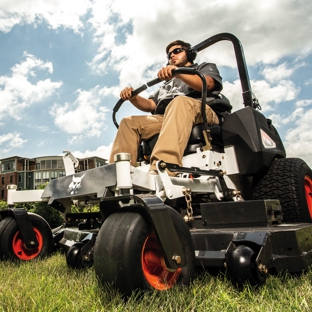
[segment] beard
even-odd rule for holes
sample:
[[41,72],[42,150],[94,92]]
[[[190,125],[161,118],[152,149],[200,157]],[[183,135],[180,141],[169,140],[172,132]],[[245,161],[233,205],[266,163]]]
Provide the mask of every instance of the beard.
[[184,55],[181,61],[180,61],[176,63],[171,65],[174,65],[178,67],[185,67],[189,62],[187,59],[186,55]]

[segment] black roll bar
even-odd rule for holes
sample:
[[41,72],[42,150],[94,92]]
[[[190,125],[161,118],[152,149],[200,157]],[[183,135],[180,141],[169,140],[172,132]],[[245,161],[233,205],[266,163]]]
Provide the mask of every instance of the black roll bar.
[[253,102],[253,98],[248,72],[243,49],[241,43],[237,37],[230,33],[222,33],[215,35],[196,45],[193,48],[199,52],[204,49],[220,41],[226,40],[232,42],[234,49],[240,79],[242,88],[243,104],[244,102],[245,107],[249,106],[254,107]]
[[[241,83],[243,100],[245,107],[250,106],[254,108],[259,106],[256,99],[254,101],[253,97],[247,68],[246,64],[242,45],[238,38],[232,34],[228,33],[220,33],[209,38],[192,47],[199,52],[216,43],[224,40],[231,41],[233,45],[240,79]],[[197,75],[201,78],[203,83],[202,96],[202,110],[201,110],[204,122],[206,125],[206,119],[205,108],[207,89],[206,80],[202,74],[198,71],[192,68],[180,68],[173,71],[173,75],[180,73]],[[158,78],[157,78],[144,84],[140,87],[132,91],[132,96],[137,95],[148,88],[157,84],[162,81]],[[116,114],[120,108],[124,101],[125,100],[120,99],[116,104],[113,110],[113,114],[112,116],[114,124],[118,129],[119,125],[116,120]]]

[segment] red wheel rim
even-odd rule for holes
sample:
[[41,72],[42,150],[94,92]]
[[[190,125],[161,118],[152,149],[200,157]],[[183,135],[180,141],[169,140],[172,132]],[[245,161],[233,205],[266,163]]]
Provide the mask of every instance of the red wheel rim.
[[150,285],[154,288],[158,290],[165,290],[169,289],[175,285],[181,273],[181,268],[173,271],[169,271],[165,264],[164,255],[160,243],[153,231],[146,239],[142,250],[141,261],[144,275]]
[[42,249],[43,244],[43,240],[42,236],[40,232],[37,228],[33,228],[39,245],[38,246],[37,248],[31,249],[26,248],[19,231],[17,231],[13,238],[12,245],[13,251],[16,257],[21,260],[26,260],[24,261],[30,260],[38,256],[38,255]]
[[309,176],[305,176],[304,180],[304,184],[306,199],[307,204],[311,219],[312,217],[312,180]]

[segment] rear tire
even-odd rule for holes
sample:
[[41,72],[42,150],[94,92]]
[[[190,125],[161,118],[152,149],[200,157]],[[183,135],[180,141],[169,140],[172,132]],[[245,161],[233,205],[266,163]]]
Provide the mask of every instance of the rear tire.
[[253,199],[279,199],[281,204],[283,215],[283,220],[286,222],[312,222],[312,171],[309,167],[303,160],[296,158],[286,158],[273,161],[267,173],[255,186],[253,190]]
[[38,248],[27,249],[21,237],[20,232],[15,219],[12,217],[8,217],[2,220],[0,224],[0,260],[21,260],[26,261],[31,260],[35,258],[42,258],[49,255],[52,251],[53,245],[52,231],[48,223],[41,216],[32,213],[28,213],[37,239],[39,244]]
[[153,230],[139,213],[135,212],[120,212],[110,215],[105,221],[101,228],[97,237],[94,249],[94,266],[96,274],[102,284],[113,284],[123,295],[131,295],[132,291],[137,290],[149,290],[154,289],[161,290],[165,290],[170,288],[177,284],[184,285],[188,285],[193,277],[195,269],[195,255],[193,247],[191,235],[187,226],[179,214],[171,208],[168,208],[172,221],[184,250],[186,258],[186,266],[170,272],[164,265],[163,252],[160,244]]

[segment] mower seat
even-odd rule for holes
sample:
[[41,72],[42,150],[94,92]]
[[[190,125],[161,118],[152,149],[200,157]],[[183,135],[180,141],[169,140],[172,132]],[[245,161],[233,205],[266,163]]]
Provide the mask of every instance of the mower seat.
[[[207,103],[215,112],[219,119],[219,125],[208,126],[211,138],[211,143],[212,147],[219,150],[223,148],[223,143],[221,131],[221,126],[223,122],[227,115],[231,113],[232,106],[229,101],[225,96],[221,95],[219,97]],[[196,153],[197,149],[203,147],[206,143],[204,138],[203,131],[205,128],[203,123],[193,126],[187,146],[185,150],[184,155],[185,156],[189,154]],[[139,161],[142,160],[148,161],[154,147],[158,138],[159,134],[158,134],[148,139],[143,141],[141,147],[141,151],[139,151]]]

